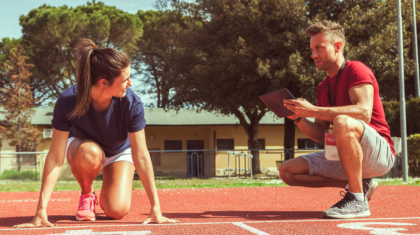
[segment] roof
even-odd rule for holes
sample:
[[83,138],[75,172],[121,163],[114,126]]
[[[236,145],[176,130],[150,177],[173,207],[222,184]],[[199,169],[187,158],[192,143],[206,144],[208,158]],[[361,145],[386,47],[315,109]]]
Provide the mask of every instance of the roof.
[[[162,108],[145,108],[145,117],[148,126],[182,126],[189,125],[187,126],[196,125],[239,125],[239,120],[233,115],[224,115],[217,113],[203,110],[199,112],[195,109],[181,109],[177,112],[171,109],[166,111]],[[51,125],[53,114],[53,107],[47,108],[35,108],[35,113],[32,118],[32,124],[37,125]],[[275,114],[270,111],[260,121],[259,125],[284,125],[284,118],[278,118]],[[3,107],[0,107],[0,120],[5,120],[6,111]],[[309,120],[314,121],[314,118],[308,118]]]
[[[178,111],[178,113],[174,110],[170,110],[166,111],[161,108],[153,108],[149,109],[145,109],[145,117],[148,125],[239,125],[239,120],[233,115],[224,115],[213,112],[210,112],[203,110],[199,112],[195,109],[182,109]],[[284,124],[284,119],[276,117],[272,112],[268,112],[262,119],[259,124],[262,125],[280,125]]]
[[[145,108],[145,116],[148,126],[171,126],[194,125],[239,125],[239,120],[233,115],[224,115],[213,112],[204,111],[197,112],[197,109],[181,109],[177,112],[174,110],[165,110],[161,108]],[[53,112],[53,108],[36,108],[35,113],[32,118],[32,124],[37,125],[51,125]],[[259,124],[262,125],[284,125],[284,118],[277,118],[272,112],[268,112],[262,119]],[[5,111],[3,114],[4,109],[0,108],[0,120],[4,118]]]
[[[148,126],[182,126],[189,125],[187,126],[196,125],[239,125],[239,120],[233,115],[224,115],[217,113],[203,110],[199,112],[195,109],[181,109],[177,112],[171,109],[166,111],[162,108],[145,108],[145,117]],[[51,125],[53,114],[53,107],[48,108],[35,108],[35,113],[32,118],[32,124],[37,125]],[[275,114],[270,111],[260,121],[259,125],[284,125],[284,118],[278,118]],[[6,112],[4,108],[0,106],[0,120],[4,120]],[[314,118],[308,118],[309,120],[314,121]]]

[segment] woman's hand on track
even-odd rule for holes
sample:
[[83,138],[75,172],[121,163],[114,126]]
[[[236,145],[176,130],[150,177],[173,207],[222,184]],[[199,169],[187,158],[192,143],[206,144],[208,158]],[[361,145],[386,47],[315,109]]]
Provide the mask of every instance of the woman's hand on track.
[[179,220],[177,220],[169,219],[163,216],[162,215],[160,208],[156,207],[152,207],[151,212],[150,210],[149,217],[141,224],[147,224],[151,222],[155,222],[159,224],[164,223],[177,223],[181,221]]
[[48,221],[48,217],[45,211],[43,212],[38,210],[34,218],[31,222],[27,223],[20,224],[12,226],[12,228],[28,228],[45,227],[53,227],[57,226],[53,224]]

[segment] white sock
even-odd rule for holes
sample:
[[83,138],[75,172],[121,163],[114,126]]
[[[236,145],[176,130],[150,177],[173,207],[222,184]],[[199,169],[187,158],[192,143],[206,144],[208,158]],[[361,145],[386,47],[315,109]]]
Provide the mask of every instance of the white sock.
[[345,187],[345,190],[349,191],[349,185],[348,183]]
[[364,202],[365,200],[364,193],[355,193],[348,191],[351,193],[356,197],[356,199],[360,201],[360,202]]

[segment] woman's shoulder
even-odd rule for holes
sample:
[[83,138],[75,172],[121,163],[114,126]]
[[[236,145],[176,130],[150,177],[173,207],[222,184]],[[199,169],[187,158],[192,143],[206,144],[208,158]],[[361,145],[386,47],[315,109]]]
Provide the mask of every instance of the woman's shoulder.
[[65,97],[63,98],[72,97],[77,97],[77,84],[76,84],[74,85],[73,85],[60,94],[60,97]]
[[114,97],[113,108],[115,110],[119,110],[123,112],[124,113],[130,113],[130,115],[134,112],[138,112],[144,109],[140,98],[134,91],[129,88],[127,88],[126,93],[124,97]]
[[122,98],[122,100],[124,103],[128,103],[132,105],[140,104],[142,103],[140,98],[134,91],[129,88],[127,88],[125,97]]
[[[60,94],[59,99],[58,97],[57,103],[58,105],[62,104],[65,105],[69,105],[69,104],[77,102],[77,84],[76,84],[74,85],[73,85]],[[65,104],[62,103],[64,102]]]

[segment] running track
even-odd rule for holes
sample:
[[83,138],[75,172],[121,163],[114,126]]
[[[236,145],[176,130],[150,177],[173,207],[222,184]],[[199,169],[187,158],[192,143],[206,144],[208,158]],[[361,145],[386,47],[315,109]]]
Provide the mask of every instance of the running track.
[[237,188],[225,189],[162,189],[158,191],[164,216],[181,220],[179,224],[163,225],[156,224],[144,225],[139,224],[148,217],[149,203],[144,190],[134,190],[131,212],[122,220],[107,220],[101,209],[97,206],[97,222],[76,222],[74,216],[78,201],[78,192],[74,191],[64,192],[54,192],[48,207],[49,220],[58,226],[51,228],[21,229],[11,229],[10,226],[30,221],[35,211],[38,197],[38,192],[0,193],[0,234],[29,234],[120,235],[167,234],[258,234],[262,235],[275,234],[420,234],[420,187],[410,186],[379,186],[370,202],[372,216],[364,219],[342,220],[330,220],[322,218],[322,212],[341,199],[340,189],[327,188],[317,189],[294,187]]

